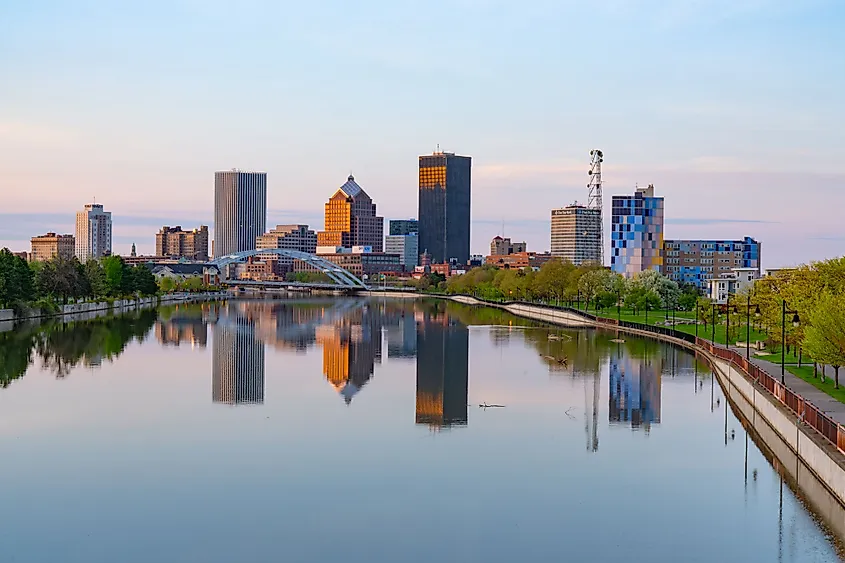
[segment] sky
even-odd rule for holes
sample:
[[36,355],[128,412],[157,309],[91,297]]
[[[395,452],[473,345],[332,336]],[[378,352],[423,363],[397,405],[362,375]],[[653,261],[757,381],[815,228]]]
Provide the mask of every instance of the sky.
[[213,226],[213,171],[235,168],[268,172],[268,224],[303,222],[322,229],[324,203],[352,172],[387,219],[417,216],[417,157],[437,149],[472,156],[472,252],[488,254],[490,239],[499,233],[528,243],[529,251],[549,249],[550,209],[586,200],[590,148],[603,149],[606,238],[609,232],[610,197],[651,183],[665,199],[666,238],[756,238],[762,242],[763,267],[787,266],[844,254],[845,160],[845,4],[839,0],[634,0],[501,2],[497,0],[314,2],[182,0],[113,3],[0,0],[0,233],[0,246],[28,250],[30,237],[48,231],[73,232],[75,212],[95,199],[113,213],[115,253],[127,254],[133,241],[144,255],[154,253],[155,232],[163,225]]

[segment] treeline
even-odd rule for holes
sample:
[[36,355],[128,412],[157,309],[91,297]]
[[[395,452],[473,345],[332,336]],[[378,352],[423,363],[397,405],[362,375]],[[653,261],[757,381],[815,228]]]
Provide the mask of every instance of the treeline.
[[554,260],[546,263],[539,271],[498,269],[487,267],[476,268],[463,275],[451,277],[445,284],[446,293],[474,295],[486,299],[527,300],[566,303],[597,311],[618,305],[636,311],[671,307],[680,310],[695,311],[701,323],[725,325],[738,339],[744,335],[746,324],[757,326],[766,333],[769,345],[793,349],[813,362],[833,367],[838,384],[838,369],[845,364],[845,257],[808,264],[760,279],[738,293],[730,296],[726,304],[714,304],[693,286],[682,287],[655,271],[646,271],[628,280],[597,265],[576,266],[564,261]]
[[453,276],[445,284],[446,293],[474,295],[486,299],[542,300],[573,304],[598,311],[618,304],[634,310],[653,309],[674,307],[680,310],[693,310],[701,294],[695,286],[682,287],[655,271],[647,271],[629,280],[596,264],[576,266],[567,261],[552,260],[544,264],[537,272],[530,269],[497,269],[490,266],[475,268],[463,275]]
[[29,263],[4,248],[0,253],[0,308],[20,308],[27,304],[41,301],[65,304],[72,300],[107,298],[141,295],[155,295],[158,290],[156,281],[150,270],[144,266],[128,266],[119,256],[110,256],[98,260],[92,259],[83,264],[75,258],[68,259],[57,256],[47,261]]
[[106,360],[112,360],[121,354],[132,340],[143,341],[157,321],[158,313],[154,310],[144,310],[113,317],[105,317],[76,323],[48,324],[29,329],[17,330],[0,333],[0,387],[5,388],[13,381],[23,376],[33,361],[40,359],[43,368],[60,378],[64,377],[76,366],[85,363],[94,365]]
[[751,317],[767,329],[770,341],[800,350],[798,354],[807,354],[814,362],[834,367],[838,386],[838,368],[845,364],[845,256],[798,267],[793,270],[783,270],[775,275],[758,280],[751,288],[731,298],[728,307],[732,313],[731,326],[736,322],[744,322],[750,308]]

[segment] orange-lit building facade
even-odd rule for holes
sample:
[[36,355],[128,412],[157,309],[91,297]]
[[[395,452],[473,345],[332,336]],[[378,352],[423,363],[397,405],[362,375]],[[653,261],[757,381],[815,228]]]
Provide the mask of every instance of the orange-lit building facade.
[[325,205],[325,226],[323,231],[317,233],[317,246],[340,246],[348,248],[354,246],[370,246],[373,252],[383,252],[383,237],[384,223],[383,217],[376,216],[376,206],[368,195],[355,181],[354,177],[350,175],[346,183],[340,187]]

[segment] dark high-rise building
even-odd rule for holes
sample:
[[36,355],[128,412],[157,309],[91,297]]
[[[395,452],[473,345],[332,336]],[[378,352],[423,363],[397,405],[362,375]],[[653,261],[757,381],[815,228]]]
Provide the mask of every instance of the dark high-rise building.
[[457,156],[453,153],[436,152],[436,153],[419,157],[419,248],[421,253],[425,252],[430,254],[433,263],[443,263],[455,258],[459,264],[466,264],[470,256],[471,163],[471,157]]
[[408,219],[404,220],[389,220],[389,235],[407,235],[417,233],[419,232],[419,222],[415,219]]
[[219,257],[242,251],[256,249],[256,237],[265,233],[266,227],[266,204],[267,200],[266,181],[267,177],[265,172],[249,172],[233,170],[215,173],[215,223],[214,256]]
[[214,402],[232,404],[259,404],[264,402],[265,375],[265,345],[256,338],[255,322],[239,314],[225,316],[218,321],[214,328],[213,347],[212,390]]
[[465,426],[467,422],[468,378],[468,346],[469,332],[467,326],[454,323],[445,316],[427,318],[417,333],[416,423],[429,425],[436,428],[454,426]]

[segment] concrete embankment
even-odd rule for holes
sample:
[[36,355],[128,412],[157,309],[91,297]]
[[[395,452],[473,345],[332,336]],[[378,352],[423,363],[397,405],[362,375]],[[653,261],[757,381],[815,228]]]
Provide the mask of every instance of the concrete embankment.
[[466,304],[499,308],[521,317],[563,326],[576,327],[593,327],[620,331],[673,343],[689,350],[710,363],[727,397],[753,428],[786,471],[841,537],[845,537],[845,454],[811,427],[804,423],[763,387],[735,366],[711,354],[708,350],[685,340],[657,333],[619,326],[609,326],[568,311],[528,304],[500,304],[483,302],[467,296],[449,296],[451,300]]
[[61,306],[55,311],[47,311],[36,308],[24,310],[21,315],[16,315],[12,309],[0,309],[0,332],[6,332],[14,329],[17,323],[24,322],[38,322],[45,319],[58,318],[66,322],[88,320],[110,314],[118,314],[139,309],[153,308],[162,305],[184,303],[219,299],[227,295],[218,293],[200,294],[180,293],[156,297],[70,304]]

